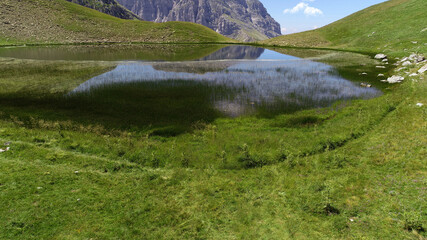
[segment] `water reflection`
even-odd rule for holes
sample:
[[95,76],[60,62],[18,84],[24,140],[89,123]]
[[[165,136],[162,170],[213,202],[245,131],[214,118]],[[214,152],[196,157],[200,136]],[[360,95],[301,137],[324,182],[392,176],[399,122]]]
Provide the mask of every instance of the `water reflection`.
[[213,60],[236,59],[256,59],[265,53],[263,48],[257,48],[249,46],[229,46],[213,44],[208,44],[188,45],[184,44],[178,45],[155,44],[149,45],[148,44],[134,45],[111,45],[53,46],[31,47],[20,47],[0,48],[0,57],[9,57],[23,59],[52,60],[86,60],[109,61],[124,61],[128,60],[149,61],[202,61]]
[[[123,63],[117,66],[114,70],[93,78],[82,84],[70,93],[68,97],[75,98],[91,95],[93,91],[99,94],[104,88],[115,88],[116,93],[122,89],[128,89],[128,85],[144,84],[145,91],[162,87],[173,88],[178,85],[181,90],[183,82],[189,86],[201,86],[207,93],[211,107],[226,115],[234,117],[249,114],[278,114],[302,109],[328,106],[338,100],[346,100],[360,98],[371,98],[379,95],[380,91],[373,88],[363,88],[339,76],[333,67],[326,64],[290,57],[294,60],[231,60],[209,61],[146,63],[141,62]],[[284,59],[288,59],[287,55],[282,55]],[[134,99],[139,102],[142,99]],[[122,95],[126,95],[125,90]]]

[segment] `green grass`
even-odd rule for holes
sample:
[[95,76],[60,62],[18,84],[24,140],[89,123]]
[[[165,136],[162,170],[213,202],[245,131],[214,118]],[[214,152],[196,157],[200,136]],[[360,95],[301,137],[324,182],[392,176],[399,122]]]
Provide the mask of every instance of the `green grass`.
[[377,53],[382,52],[402,56],[414,52],[427,53],[427,31],[421,31],[426,28],[427,17],[424,12],[427,7],[427,2],[423,0],[391,0],[380,4],[372,6],[326,26],[312,31],[282,36],[260,42],[263,44],[283,46],[312,47],[321,47],[342,49]]
[[46,0],[27,0],[23,1],[5,0],[0,5],[0,13],[8,24],[1,24],[0,29],[2,33],[0,37],[0,45],[39,44],[78,43],[119,42],[143,42],[147,43],[184,42],[200,43],[213,42],[233,42],[235,41],[225,37],[204,26],[192,23],[178,22],[157,23],[135,20],[124,20],[63,0],[52,1]]
[[[94,62],[39,61],[8,59],[0,59],[0,144],[11,141],[11,150],[0,154],[0,239],[261,239],[425,239],[427,226],[426,180],[427,172],[427,76],[407,77],[402,85],[384,85],[375,79],[362,77],[358,73],[367,72],[369,77],[378,74],[377,63],[367,56],[343,52],[326,54],[319,50],[297,51],[291,48],[277,48],[280,52],[308,57],[335,66],[341,75],[356,82],[370,82],[386,93],[377,99],[340,102],[328,108],[307,110],[268,118],[244,117],[234,119],[216,118],[210,121],[194,123],[187,133],[171,137],[174,128],[140,129],[112,129],[106,124],[85,122],[70,114],[65,120],[62,114],[40,104],[46,96],[62,95],[88,79],[114,67],[112,63]],[[371,52],[384,51],[393,57],[406,55],[414,50],[425,54],[425,36],[411,30],[421,26],[425,17],[419,14],[425,7],[423,0],[395,1],[373,7],[319,30],[274,39],[267,44],[325,47]],[[79,24],[73,25],[65,16],[60,25],[70,28],[76,41],[79,31],[97,39],[107,32],[98,32],[89,26],[91,32],[87,33]],[[121,21],[105,15],[100,15],[100,21],[119,26]],[[27,1],[46,6],[56,6],[58,11],[63,11],[61,3]],[[33,42],[64,42],[64,38],[39,40]],[[378,34],[367,38],[374,28]],[[418,45],[411,43],[412,39],[419,40]],[[391,68],[385,75],[395,74]],[[3,44],[11,41],[1,38]],[[129,25],[141,23],[124,22]],[[425,103],[419,108],[416,103]],[[415,72],[419,66],[409,70]],[[72,9],[78,6],[66,5]]]
[[[0,143],[11,141],[11,150],[0,154],[0,239],[84,239],[139,238],[156,239],[285,239],[289,238],[310,239],[419,239],[425,237],[426,219],[425,185],[427,150],[427,112],[425,107],[415,107],[416,102],[425,102],[426,83],[425,76],[414,78],[399,86],[395,86],[384,95],[375,99],[338,103],[329,108],[308,110],[269,118],[243,117],[235,119],[218,118],[208,123],[195,123],[190,132],[173,137],[160,137],[171,130],[166,128],[148,132],[140,129],[119,130],[100,124],[81,123],[71,116],[62,120],[48,109],[42,109],[37,104],[30,107],[10,105],[7,101],[18,95],[36,101],[44,96],[66,92],[92,76],[112,68],[108,63],[91,62],[39,61],[3,59],[0,65],[1,102]],[[317,60],[336,66],[341,74],[357,76],[361,70],[376,75],[375,62],[366,56],[342,53],[317,55]]]

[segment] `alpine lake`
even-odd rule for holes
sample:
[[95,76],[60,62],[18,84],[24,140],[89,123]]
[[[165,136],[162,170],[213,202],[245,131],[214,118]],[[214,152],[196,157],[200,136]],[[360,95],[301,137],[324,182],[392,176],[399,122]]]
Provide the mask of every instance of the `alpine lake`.
[[[323,109],[345,104],[354,100],[374,98],[383,94],[387,86],[379,81],[377,74],[387,70],[388,66],[377,68],[378,62],[363,54],[322,50],[274,48],[268,49],[253,46],[235,45],[141,45],[52,46],[0,48],[0,58],[3,65],[2,78],[14,80],[1,83],[0,105],[5,116],[15,115],[23,119],[41,118],[51,121],[64,121],[69,120],[83,124],[101,125],[110,129],[135,130],[166,137],[178,135],[190,131],[199,123],[210,123],[219,118],[273,118],[279,115],[289,114],[308,109]],[[43,79],[43,74],[55,77]],[[20,69],[14,68],[18,64]]]

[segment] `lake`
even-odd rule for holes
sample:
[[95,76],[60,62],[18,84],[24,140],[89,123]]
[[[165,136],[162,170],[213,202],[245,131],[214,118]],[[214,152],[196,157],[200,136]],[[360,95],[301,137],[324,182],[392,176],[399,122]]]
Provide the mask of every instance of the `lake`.
[[149,127],[174,127],[180,133],[196,122],[209,122],[221,117],[239,117],[244,116],[273,117],[279,114],[291,113],[305,109],[327,107],[338,101],[373,98],[381,95],[381,91],[375,87],[369,88],[361,87],[359,83],[344,78],[334,66],[307,58],[301,58],[258,47],[233,45],[229,46],[215,45],[177,46],[172,49],[164,45],[112,46],[67,46],[0,49],[0,57],[57,61],[114,61],[115,67],[111,70],[91,78],[72,89],[50,103],[57,110],[63,110],[64,114],[75,115],[95,121],[99,119],[107,119],[121,128],[126,126]]

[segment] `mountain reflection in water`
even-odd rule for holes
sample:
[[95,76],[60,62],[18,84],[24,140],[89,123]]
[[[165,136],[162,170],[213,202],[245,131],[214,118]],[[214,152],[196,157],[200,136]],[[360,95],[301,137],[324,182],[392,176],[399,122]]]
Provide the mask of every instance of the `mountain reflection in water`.
[[123,63],[117,66],[114,70],[93,78],[79,86],[70,93],[67,97],[77,97],[83,94],[90,94],[95,88],[97,92],[106,87],[119,89],[127,84],[145,83],[145,86],[155,87],[161,83],[163,87],[166,81],[170,88],[185,81],[189,84],[203,84],[210,89],[210,101],[213,107],[226,115],[234,117],[242,115],[256,113],[258,109],[272,113],[285,112],[289,109],[302,109],[328,106],[338,100],[346,100],[360,98],[372,98],[380,94],[379,90],[372,88],[363,88],[339,76],[333,67],[325,64],[301,59],[294,60],[237,60],[178,62],[143,62]]

